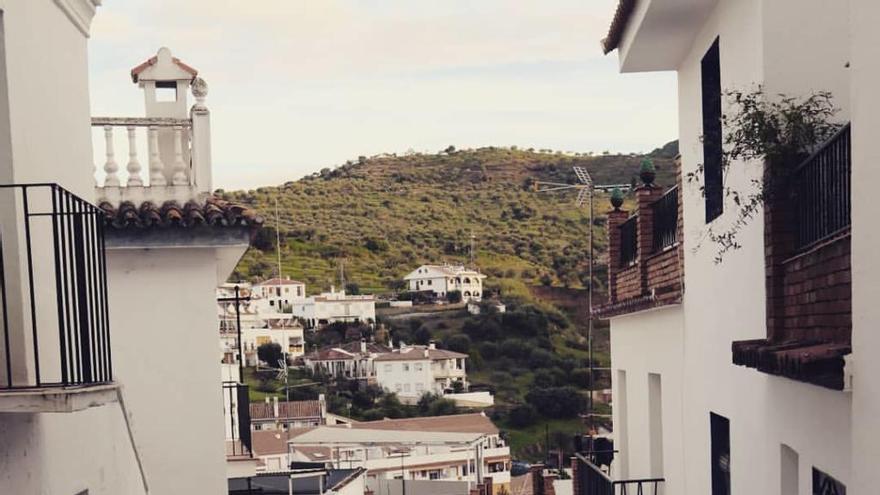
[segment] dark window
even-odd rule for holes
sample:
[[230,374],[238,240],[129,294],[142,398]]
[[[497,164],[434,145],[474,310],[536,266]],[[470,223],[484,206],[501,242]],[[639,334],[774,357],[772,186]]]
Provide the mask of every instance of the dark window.
[[711,465],[712,495],[730,495],[731,491],[730,470],[730,439],[729,420],[724,417],[710,412],[711,452]]
[[722,126],[722,104],[719,41],[717,37],[702,59],[701,64],[703,147],[704,183],[706,223],[711,222],[723,212]]
[[812,491],[813,495],[846,495],[846,489],[844,485],[832,477],[814,467],[812,470]]

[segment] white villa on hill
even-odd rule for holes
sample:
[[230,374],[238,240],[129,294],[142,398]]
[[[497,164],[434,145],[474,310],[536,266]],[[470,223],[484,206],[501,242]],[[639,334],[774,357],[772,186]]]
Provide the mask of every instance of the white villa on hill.
[[376,321],[375,298],[371,295],[347,295],[344,290],[338,292],[331,286],[331,291],[308,297],[298,301],[294,301],[292,308],[293,314],[304,321],[306,329],[316,329],[335,322],[357,322],[371,324]]
[[427,346],[409,345],[402,343],[391,352],[378,355],[374,360],[377,384],[387,391],[396,393],[404,403],[415,403],[424,393],[432,393],[442,395],[453,390],[457,382],[461,392],[467,390],[466,361],[469,355],[437,348],[433,342]]
[[408,290],[413,292],[430,291],[437,297],[445,297],[449,292],[460,291],[463,301],[475,300],[480,301],[483,295],[483,281],[487,276],[462,265],[441,264],[443,265],[423,265],[414,270],[404,277]]
[[277,277],[253,284],[252,291],[252,300],[259,305],[262,312],[290,312],[294,305],[301,303],[306,297],[306,287],[305,283],[295,280],[290,279],[289,277],[281,278]]
[[[609,303],[597,312],[611,320],[611,358],[616,459],[612,468],[616,485],[637,492],[637,479],[663,479],[663,492],[677,495],[830,494],[868,495],[877,493],[880,482],[880,359],[879,305],[880,273],[876,189],[880,175],[880,146],[880,56],[880,1],[862,0],[621,0],[604,45],[606,52],[616,50],[621,72],[673,71],[678,80],[679,187],[638,187],[634,212],[609,211]],[[719,246],[708,238],[709,229],[721,235],[738,222],[741,207],[725,190],[748,191],[774,163],[736,161],[725,167],[723,137],[728,134],[736,107],[724,93],[728,90],[752,91],[760,85],[767,100],[781,93],[800,100],[818,91],[829,91],[839,111],[832,119],[843,126],[809,156],[787,164],[790,176],[737,233],[738,248],[726,252],[721,263],[715,262]],[[576,462],[576,495],[588,495],[590,487],[608,488],[611,482],[594,465]],[[704,189],[680,179],[696,172]]]

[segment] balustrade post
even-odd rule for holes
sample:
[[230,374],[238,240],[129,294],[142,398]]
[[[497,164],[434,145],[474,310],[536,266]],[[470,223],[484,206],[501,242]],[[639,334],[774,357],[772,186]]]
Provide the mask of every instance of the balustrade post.
[[134,186],[143,186],[143,181],[140,175],[141,167],[137,157],[135,126],[127,126],[127,130],[129,151],[129,160],[127,164],[127,171],[129,175],[126,185],[129,187]]
[[164,165],[161,159],[159,148],[158,128],[154,126],[150,126],[148,131],[149,135],[149,173],[150,186],[165,186],[167,182],[163,172],[164,170]]
[[106,125],[104,127],[106,160],[104,166],[105,176],[104,187],[119,187],[120,184],[117,172],[118,172],[118,165],[115,160],[113,137],[113,130],[112,126]]
[[181,126],[174,126],[174,157],[172,183],[174,185],[188,185],[189,183],[185,171],[186,166],[183,157],[183,130]]

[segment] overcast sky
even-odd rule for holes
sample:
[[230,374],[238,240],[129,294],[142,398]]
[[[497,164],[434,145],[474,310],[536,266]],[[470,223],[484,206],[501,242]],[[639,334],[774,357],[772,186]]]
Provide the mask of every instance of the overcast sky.
[[93,115],[143,116],[143,97],[129,75],[130,69],[167,45],[178,58],[198,69],[210,86],[207,104],[211,110],[215,187],[245,188],[282,183],[361,155],[412,150],[434,152],[451,144],[461,148],[495,145],[546,148],[568,151],[646,151],[661,145],[677,136],[674,74],[618,74],[616,56],[602,56],[599,48],[617,0],[369,0],[111,0],[104,3],[94,21],[90,46],[90,69]]

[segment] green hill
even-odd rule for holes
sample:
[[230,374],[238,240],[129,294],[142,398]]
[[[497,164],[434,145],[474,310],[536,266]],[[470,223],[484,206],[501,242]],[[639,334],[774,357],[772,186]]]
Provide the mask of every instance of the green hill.
[[[574,206],[574,193],[536,193],[532,187],[534,180],[575,183],[572,166],[586,167],[597,184],[635,182],[643,155],[592,155],[493,147],[458,151],[451,148],[435,154],[382,155],[359,159],[280,186],[247,191],[217,191],[222,197],[252,205],[266,217],[266,225],[232,277],[241,281],[270,276],[276,272],[275,233],[275,206],[277,201],[280,224],[283,275],[305,281],[311,294],[339,284],[339,265],[344,265],[345,281],[356,283],[362,292],[385,293],[398,287],[402,276],[424,262],[467,262],[472,234],[476,264],[489,276],[488,287],[502,287],[509,293],[523,290],[530,285],[581,287],[586,284],[588,210]],[[651,153],[661,185],[673,184],[673,164],[677,143],[673,142]],[[601,256],[605,248],[602,215],[608,208],[607,198],[602,194],[596,200],[596,254]]]

